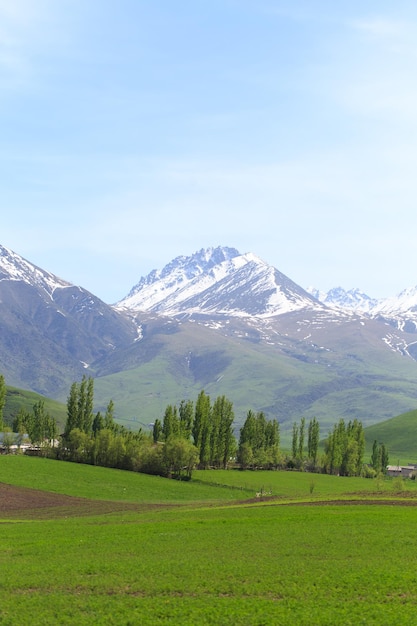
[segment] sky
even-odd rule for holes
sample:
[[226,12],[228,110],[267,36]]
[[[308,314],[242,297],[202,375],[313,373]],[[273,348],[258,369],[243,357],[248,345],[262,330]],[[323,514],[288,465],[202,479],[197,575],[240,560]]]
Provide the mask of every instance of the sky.
[[389,297],[417,284],[417,174],[417,3],[413,0],[350,0],[129,0],[0,0],[0,243],[44,269],[85,288],[110,304],[122,299],[143,276],[181,255],[187,256],[202,248],[224,245],[257,255],[305,288],[358,287],[374,298]]

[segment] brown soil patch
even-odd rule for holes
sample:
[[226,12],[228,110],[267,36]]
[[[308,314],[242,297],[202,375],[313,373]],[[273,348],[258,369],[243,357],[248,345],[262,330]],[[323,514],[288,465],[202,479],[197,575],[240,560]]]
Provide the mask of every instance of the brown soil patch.
[[0,484],[0,519],[17,518],[45,519],[52,518],[94,515],[123,511],[138,511],[164,507],[157,505],[143,505],[125,502],[104,501],[75,497],[1,483]]

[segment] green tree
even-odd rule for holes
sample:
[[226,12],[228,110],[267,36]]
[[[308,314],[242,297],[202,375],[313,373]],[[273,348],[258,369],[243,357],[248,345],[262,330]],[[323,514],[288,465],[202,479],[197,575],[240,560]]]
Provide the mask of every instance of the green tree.
[[360,421],[356,420],[350,421],[347,425],[342,418],[338,423],[334,425],[333,430],[329,435],[325,447],[325,469],[330,473],[350,476],[361,474],[363,462],[363,456],[365,444],[363,427]]
[[298,454],[299,449],[298,438],[299,429],[297,423],[294,422],[292,432],[292,455],[293,461],[296,461]]
[[68,437],[69,433],[75,428],[79,428],[80,424],[78,418],[78,386],[75,381],[71,386],[68,398],[67,399],[67,418],[64,432],[64,436]]
[[0,374],[0,431],[4,431],[4,406],[5,408],[7,390],[6,388],[4,376]]
[[98,432],[104,428],[104,420],[102,415],[100,411],[98,411],[95,416],[93,421],[92,428],[92,432],[94,436],[96,436]]
[[15,433],[13,433],[11,428],[7,426],[4,426],[3,433],[3,445],[7,454],[9,454],[13,445],[17,444],[17,439]]
[[112,399],[111,398],[106,408],[106,410],[104,418],[104,428],[114,430],[115,426],[114,415],[114,403]]
[[386,474],[388,463],[389,465],[389,457],[388,450],[383,442],[381,445],[381,470],[383,474]]
[[194,417],[192,429],[192,433],[194,444],[197,448],[199,453],[199,464],[200,468],[204,468],[208,467],[210,460],[210,445],[211,423],[211,401],[209,396],[202,390],[198,396],[195,407]]
[[94,386],[94,382],[92,378],[88,378],[84,375],[78,389],[78,427],[84,432],[88,434],[92,432],[93,414]]
[[238,461],[242,469],[246,469],[253,465],[254,460],[253,451],[248,441],[245,441],[239,445],[238,452]]
[[199,458],[199,454],[197,448],[189,441],[183,438],[174,436],[169,438],[165,443],[163,447],[163,460],[168,476],[180,479],[185,477],[190,478],[192,473],[192,471]]
[[307,446],[308,452],[308,457],[315,465],[317,461],[319,440],[319,423],[315,417],[309,422],[308,431],[308,442]]
[[261,411],[256,414],[251,410],[249,410],[243,426],[240,430],[240,434],[238,452],[238,461],[243,469],[250,465],[264,468],[278,465],[280,456],[279,451],[280,436],[279,429],[279,423],[275,420],[266,420],[264,413]]
[[76,428],[87,434],[91,434],[93,429],[93,422],[94,382],[91,377],[87,379],[85,374],[79,384],[75,382],[71,385],[70,392],[67,401],[67,418],[63,436],[67,438],[72,429]]
[[161,439],[163,434],[162,425],[161,421],[157,418],[156,417],[153,427],[153,441],[156,445]]
[[179,434],[183,439],[189,440],[191,436],[193,420],[194,416],[194,403],[190,400],[186,401],[182,400],[179,406]]
[[167,441],[170,437],[179,435],[179,421],[177,407],[169,404],[166,408],[163,420],[162,431],[165,441]]
[[21,410],[14,421],[13,426],[17,432],[22,433],[26,432],[33,445],[40,446],[46,449],[54,446],[57,435],[57,426],[56,421],[45,409],[44,400],[40,400],[33,405],[32,412]]
[[210,450],[210,463],[216,467],[222,467],[226,469],[230,456],[231,452],[234,448],[234,439],[232,425],[234,420],[233,403],[223,395],[218,397],[213,404],[211,415]]
[[79,428],[74,428],[70,432],[66,443],[70,461],[81,463],[88,463],[90,458],[90,439],[88,435]]
[[384,443],[378,444],[376,440],[374,440],[372,449],[371,460],[371,465],[378,475],[381,473],[385,474],[387,466],[389,462],[388,451]]
[[304,453],[305,430],[305,419],[306,418],[302,417],[300,423],[298,438],[298,458],[303,461]]

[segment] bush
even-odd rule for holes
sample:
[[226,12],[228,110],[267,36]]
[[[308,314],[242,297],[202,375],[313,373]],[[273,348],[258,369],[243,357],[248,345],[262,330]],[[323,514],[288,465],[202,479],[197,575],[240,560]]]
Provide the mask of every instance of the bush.
[[370,465],[364,464],[362,468],[361,475],[361,477],[368,478],[372,478],[370,479],[376,478],[377,474],[376,470],[372,467]]

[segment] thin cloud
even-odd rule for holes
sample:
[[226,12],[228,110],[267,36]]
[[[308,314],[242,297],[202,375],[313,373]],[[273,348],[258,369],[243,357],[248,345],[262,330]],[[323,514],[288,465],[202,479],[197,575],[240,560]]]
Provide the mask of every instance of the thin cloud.
[[360,32],[375,38],[389,39],[401,37],[411,32],[410,23],[405,21],[391,19],[384,17],[373,17],[375,18],[364,20],[357,20],[351,22],[352,27]]

